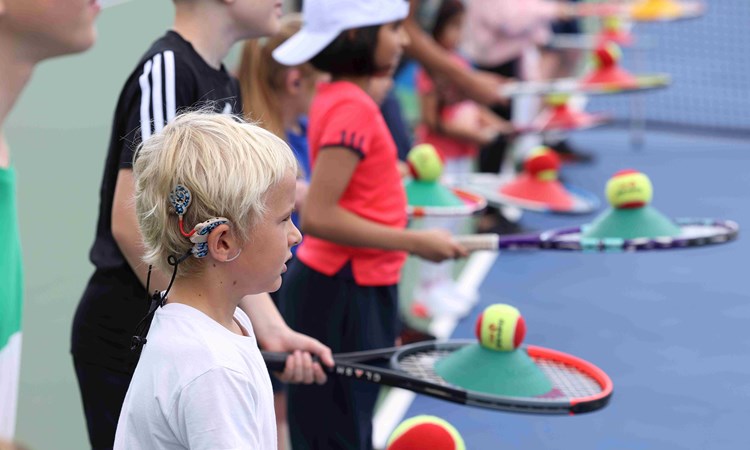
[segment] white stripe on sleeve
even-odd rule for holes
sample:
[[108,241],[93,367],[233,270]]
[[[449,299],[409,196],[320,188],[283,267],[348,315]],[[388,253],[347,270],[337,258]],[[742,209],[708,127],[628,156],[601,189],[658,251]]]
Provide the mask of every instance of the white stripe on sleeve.
[[166,120],[168,124],[173,121],[176,115],[175,75],[175,66],[174,53],[172,50],[164,52],[165,85],[166,105]]
[[139,77],[139,81],[141,89],[140,120],[142,141],[145,142],[151,135],[151,124],[150,109],[151,88],[149,82],[149,77],[151,72],[152,62],[150,60],[145,63],[143,74]]
[[158,54],[153,57],[152,76],[152,107],[154,123],[154,133],[158,133],[163,129],[164,125],[162,78],[162,54]]

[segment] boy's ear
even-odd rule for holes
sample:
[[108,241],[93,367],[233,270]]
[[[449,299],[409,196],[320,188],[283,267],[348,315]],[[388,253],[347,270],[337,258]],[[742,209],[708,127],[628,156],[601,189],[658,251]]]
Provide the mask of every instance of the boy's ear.
[[230,227],[226,224],[221,224],[209,233],[207,242],[209,253],[214,259],[220,262],[224,262],[236,255],[240,248],[237,240],[231,231]]
[[298,92],[302,85],[302,74],[300,70],[296,68],[291,68],[286,71],[285,82],[285,87],[286,91],[293,94]]

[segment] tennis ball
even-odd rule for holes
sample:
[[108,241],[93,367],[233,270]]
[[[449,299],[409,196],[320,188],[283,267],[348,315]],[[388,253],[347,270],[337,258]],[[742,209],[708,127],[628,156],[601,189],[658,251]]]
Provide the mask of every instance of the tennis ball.
[[524,162],[524,171],[540,181],[553,181],[558,179],[558,171],[560,167],[560,161],[559,157],[554,151],[547,147],[543,146],[538,146],[529,153]]
[[455,428],[448,422],[438,417],[427,415],[422,415],[413,417],[402,422],[392,433],[387,443],[386,450],[465,450],[465,444],[461,436]]
[[549,106],[562,106],[566,105],[570,98],[570,94],[557,93],[553,93],[546,96],[544,100],[545,104]]
[[594,52],[594,62],[598,68],[605,68],[614,66],[621,58],[622,52],[619,46],[613,42],[609,41],[597,46]]
[[609,16],[604,18],[602,25],[602,28],[607,31],[618,31],[622,29],[622,22],[620,18],[616,16]]
[[443,170],[443,161],[436,149],[430,144],[421,144],[412,148],[407,155],[407,163],[414,178],[421,181],[437,181],[441,175]]
[[643,173],[630,169],[617,172],[607,183],[605,191],[608,201],[614,208],[623,209],[630,209],[642,207],[650,203],[653,195],[653,189],[650,179]]
[[484,310],[477,320],[475,329],[475,333],[482,346],[489,349],[499,351],[509,351],[514,350],[520,346],[524,338],[526,330],[525,322],[518,309],[510,305],[504,304],[493,304]]

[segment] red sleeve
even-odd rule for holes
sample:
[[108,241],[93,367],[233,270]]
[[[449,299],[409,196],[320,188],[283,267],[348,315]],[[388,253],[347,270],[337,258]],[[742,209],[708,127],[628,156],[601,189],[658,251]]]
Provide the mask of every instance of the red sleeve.
[[435,89],[434,84],[427,71],[420,67],[416,74],[416,86],[418,94],[426,94],[431,92]]
[[375,131],[375,115],[380,114],[378,110],[372,110],[365,105],[357,102],[346,102],[333,107],[326,115],[321,127],[320,139],[318,148],[322,150],[333,147],[344,147],[356,153],[362,158],[366,157],[371,148],[372,137]]

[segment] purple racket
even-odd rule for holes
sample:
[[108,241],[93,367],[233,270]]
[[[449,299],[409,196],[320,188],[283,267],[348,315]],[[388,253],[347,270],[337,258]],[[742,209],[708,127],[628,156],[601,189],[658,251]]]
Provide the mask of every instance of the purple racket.
[[708,219],[675,219],[675,223],[682,229],[682,233],[675,237],[637,238],[632,239],[612,238],[582,238],[582,228],[578,227],[550,230],[538,234],[501,236],[496,234],[483,234],[456,236],[456,240],[471,251],[487,250],[491,251],[533,249],[597,252],[620,252],[660,250],[704,246],[729,242],[737,238],[739,231],[739,225],[733,221]]

